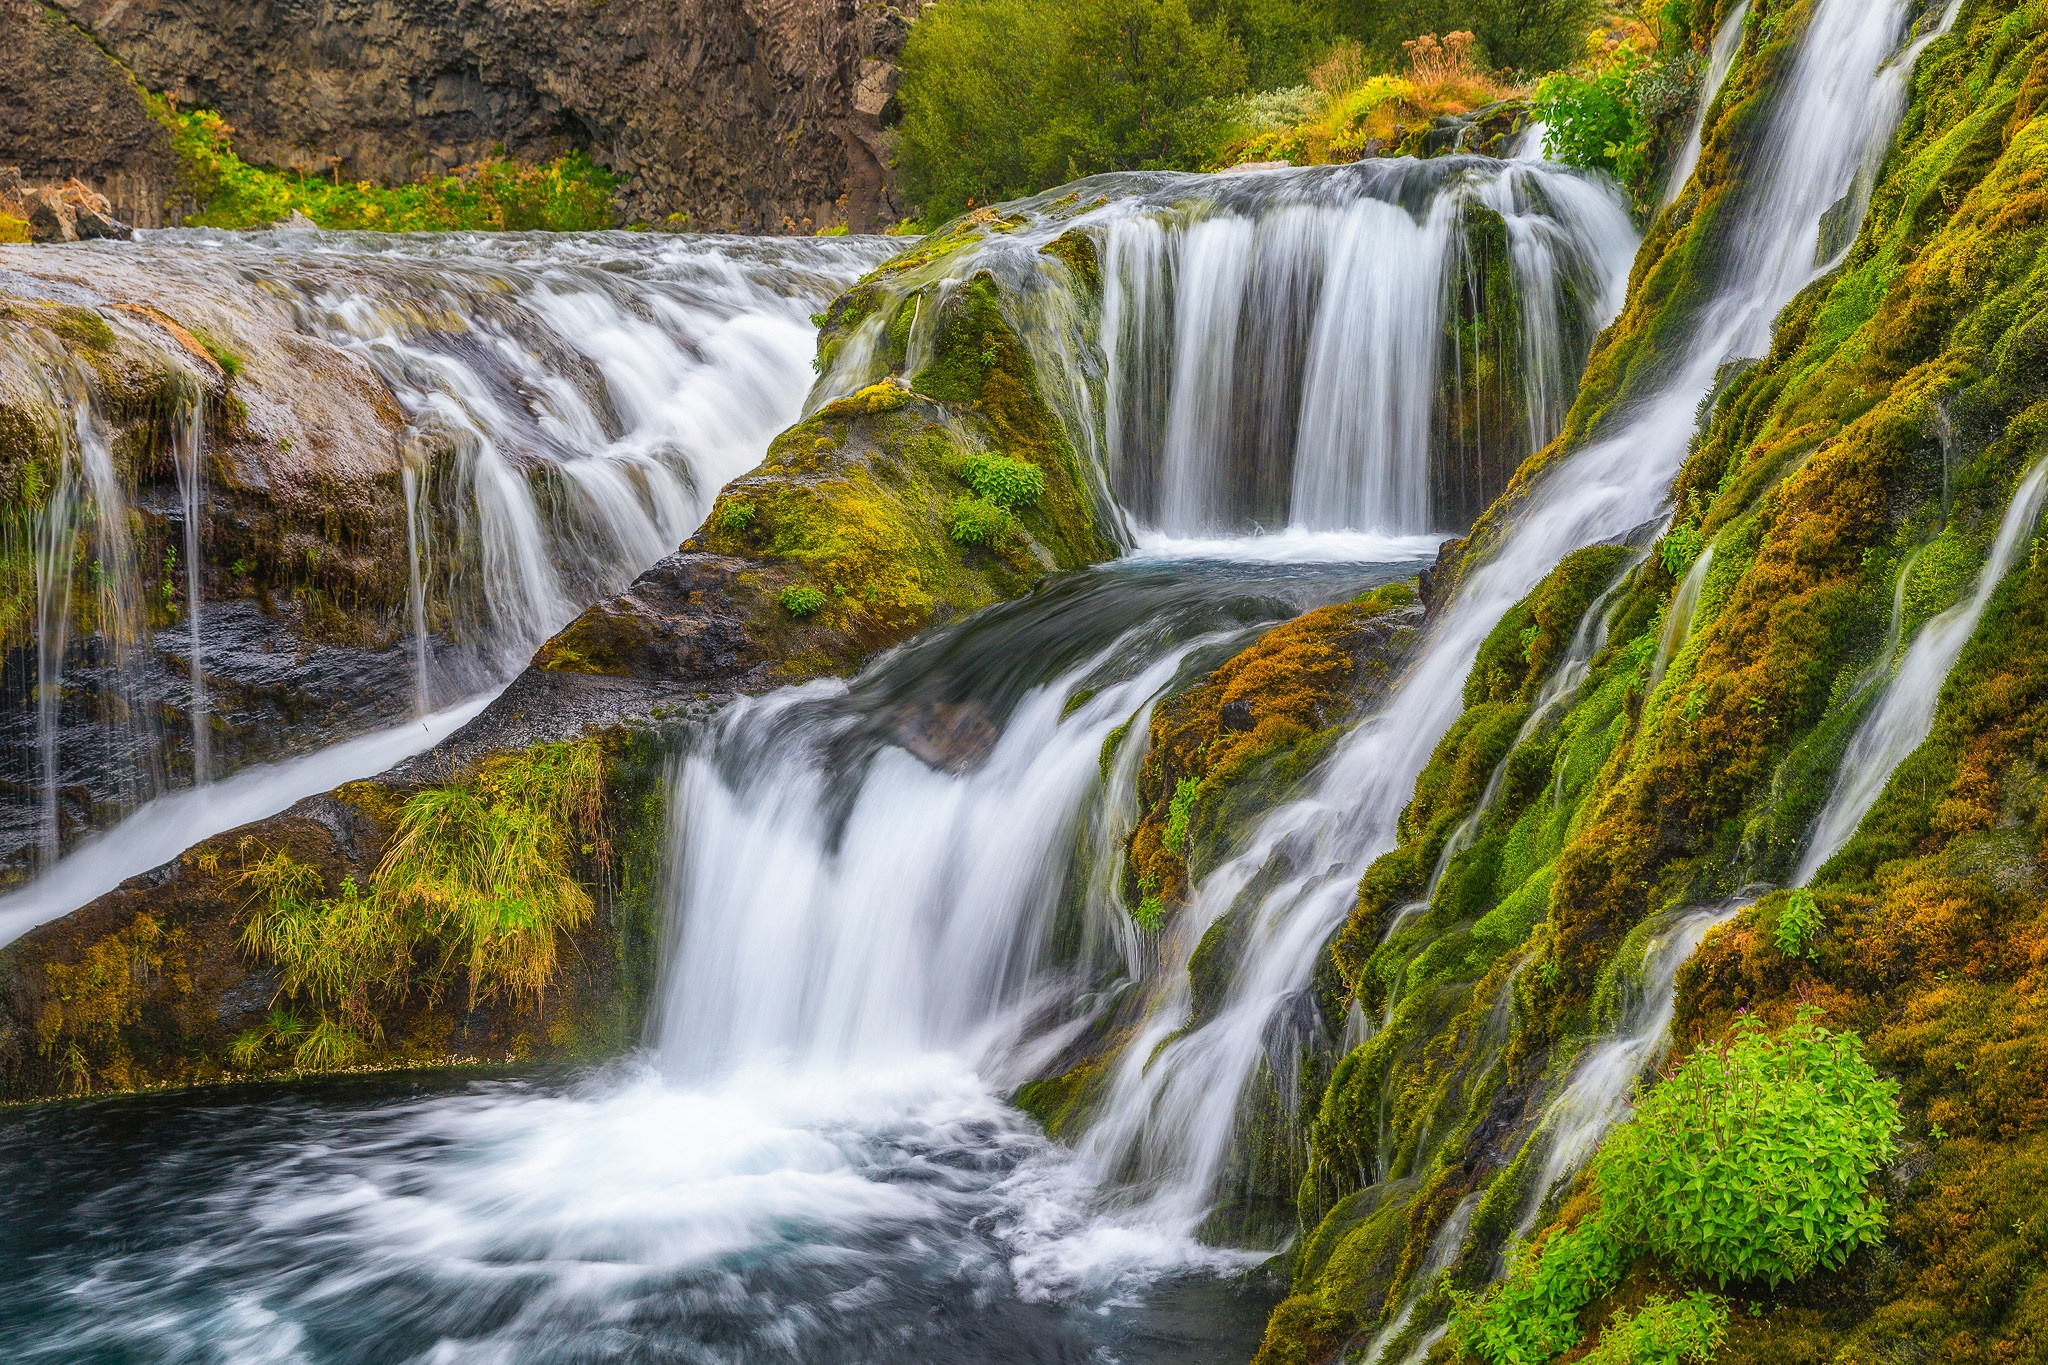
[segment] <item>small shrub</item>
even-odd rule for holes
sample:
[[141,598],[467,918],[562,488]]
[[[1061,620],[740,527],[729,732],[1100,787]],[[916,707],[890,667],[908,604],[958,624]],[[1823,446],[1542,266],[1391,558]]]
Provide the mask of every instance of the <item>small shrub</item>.
[[1779,950],[1786,957],[1814,957],[1813,940],[1822,923],[1822,913],[1811,891],[1801,888],[1792,892],[1780,910],[1773,938]]
[[727,506],[720,515],[719,525],[722,530],[734,533],[744,532],[753,526],[757,511],[755,505],[748,503],[734,503]]
[[950,518],[950,536],[956,542],[968,545],[995,546],[1011,532],[1013,524],[1011,516],[1007,509],[984,496],[971,499],[959,499],[954,503]]
[[1420,86],[1431,87],[1472,78],[1476,74],[1472,54],[1476,36],[1470,31],[1453,31],[1442,36],[1441,40],[1433,33],[1403,42],[1402,46],[1408,57],[1413,78]]
[[556,969],[559,936],[583,924],[594,911],[590,896],[568,871],[571,853],[586,841],[602,866],[609,854],[598,832],[603,803],[604,771],[601,747],[588,740],[539,746],[485,763],[471,785],[427,789],[410,798],[401,810],[396,835],[377,872],[378,898],[418,915],[422,932],[442,944],[443,962],[466,957],[470,1002],[502,992],[537,1005]]
[[1647,178],[1650,131],[1644,126],[1633,101],[1632,82],[1645,63],[1632,49],[1622,48],[1618,56],[1603,69],[1591,73],[1557,72],[1543,78],[1534,95],[1535,116],[1546,124],[1545,155],[1564,163],[1608,172],[1627,187],[1638,188]]
[[1658,544],[1659,558],[1668,573],[1675,579],[1683,579],[1704,548],[1706,539],[1696,525],[1689,524],[1673,528]]
[[808,616],[819,611],[827,600],[823,591],[813,585],[793,585],[784,589],[780,597],[783,607],[794,617]]
[[1728,1314],[1726,1302],[1705,1292],[1695,1292],[1675,1302],[1653,1293],[1636,1313],[1616,1316],[1603,1332],[1596,1348],[1582,1359],[1584,1365],[1708,1365],[1723,1340]]
[[1451,1328],[1463,1349],[1495,1365],[1540,1365],[1577,1344],[1583,1335],[1577,1321],[1585,1306],[1616,1283],[1627,1258],[1602,1221],[1594,1219],[1572,1230],[1551,1236],[1535,1252],[1524,1252],[1514,1262],[1507,1278],[1482,1297],[1453,1291],[1455,1310]]
[[1133,920],[1140,930],[1149,935],[1158,933],[1165,921],[1165,909],[1162,899],[1156,895],[1145,896],[1132,914]]
[[1006,511],[1035,504],[1045,491],[1045,476],[1041,468],[1029,462],[993,453],[977,453],[966,456],[962,463],[960,477],[978,494]]
[[294,1064],[303,1070],[326,1071],[336,1070],[346,1066],[360,1055],[364,1047],[363,1040],[343,1024],[323,1015],[294,1053]]
[[1808,1007],[1775,1039],[1752,1018],[1738,1020],[1733,1039],[1721,1047],[1702,1047],[1672,1076],[1643,1098],[1632,1121],[1619,1128],[1603,1147],[1598,1171],[1605,1219],[1622,1234],[1664,1255],[1683,1273],[1713,1278],[1718,1283],[1761,1280],[1774,1285],[1825,1267],[1839,1267],[1856,1248],[1882,1239],[1884,1199],[1868,1190],[1871,1175],[1892,1155],[1899,1123],[1896,1082],[1880,1080],[1862,1055],[1860,1038],[1820,1028]]

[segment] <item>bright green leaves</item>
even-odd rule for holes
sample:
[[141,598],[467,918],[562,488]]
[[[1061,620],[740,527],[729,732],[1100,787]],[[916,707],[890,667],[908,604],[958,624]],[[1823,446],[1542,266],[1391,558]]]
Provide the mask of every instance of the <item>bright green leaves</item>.
[[1683,580],[1705,546],[1705,538],[1697,525],[1687,524],[1673,528],[1658,544],[1658,553],[1661,563],[1674,580]]
[[1167,821],[1161,840],[1163,846],[1176,857],[1183,857],[1193,808],[1200,788],[1200,780],[1185,776],[1177,782],[1174,794],[1170,801]]
[[1482,1298],[1458,1295],[1452,1330],[1464,1349],[1495,1365],[1541,1365],[1577,1344],[1582,1337],[1577,1318],[1584,1307],[1616,1282],[1626,1262],[1625,1252],[1598,1218],[1547,1240],[1537,1253],[1522,1255],[1507,1278]]
[[958,543],[993,547],[1013,530],[1012,511],[1036,503],[1046,491],[1044,470],[1027,461],[989,452],[975,452],[964,457],[956,471],[959,478],[977,493],[977,498],[956,500],[951,512],[950,537]]
[[[1716,1281],[1779,1283],[1843,1264],[1854,1250],[1884,1236],[1884,1200],[1868,1191],[1871,1177],[1892,1154],[1899,1123],[1896,1083],[1879,1079],[1862,1055],[1860,1038],[1820,1027],[1810,1007],[1776,1038],[1745,1017],[1725,1044],[1699,1048],[1675,1074],[1642,1097],[1633,1119],[1612,1132],[1595,1158],[1594,1177],[1602,1196],[1598,1213],[1518,1260],[1508,1278],[1483,1296],[1459,1296],[1452,1328],[1466,1349],[1493,1365],[1538,1365],[1579,1344],[1579,1312],[1618,1282],[1629,1261],[1654,1252],[1681,1274]],[[1588,1361],[1666,1365],[1709,1358],[1725,1323],[1725,1309],[1711,1296],[1696,1294],[1675,1304],[1654,1299],[1633,1317],[1616,1319]]]
[[780,595],[780,600],[785,610],[794,617],[804,617],[815,613],[822,608],[826,600],[824,592],[815,585],[789,585]]
[[1612,1134],[1598,1161],[1604,1221],[1619,1234],[1668,1258],[1681,1273],[1727,1282],[1763,1281],[1773,1285],[1843,1263],[1856,1248],[1881,1240],[1885,1224],[1883,1199],[1868,1190],[1871,1175],[1892,1155],[1899,1119],[1896,1082],[1880,1080],[1863,1056],[1860,1038],[1820,1028],[1810,1007],[1774,1039],[1751,1018],[1740,1019],[1730,1042],[1697,1050],[1679,1071],[1644,1097],[1633,1120]]
[[1012,529],[1012,518],[1005,508],[985,498],[955,500],[950,515],[949,534],[954,541],[961,544],[990,547],[1000,543]]
[[960,478],[979,495],[1006,511],[1035,504],[1044,493],[1046,485],[1044,471],[1030,462],[994,453],[977,452],[964,457],[960,471]]
[[1640,1311],[1616,1316],[1603,1332],[1597,1347],[1583,1359],[1583,1365],[1708,1365],[1723,1340],[1728,1315],[1726,1303],[1715,1295],[1696,1292],[1674,1302],[1657,1295],[1649,1296]]
[[1787,957],[1814,957],[1813,940],[1822,923],[1823,916],[1817,901],[1811,891],[1802,888],[1791,893],[1780,909],[1773,936],[1780,953]]

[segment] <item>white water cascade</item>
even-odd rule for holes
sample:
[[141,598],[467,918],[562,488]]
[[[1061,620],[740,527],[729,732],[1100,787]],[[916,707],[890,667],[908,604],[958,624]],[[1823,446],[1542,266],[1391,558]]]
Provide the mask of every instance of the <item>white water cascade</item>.
[[1707,68],[1697,106],[1687,137],[1674,161],[1667,179],[1663,202],[1667,206],[1676,201],[1696,167],[1702,149],[1706,120],[1742,46],[1749,10],[1748,0],[1741,0],[1724,20],[1710,47]]
[[[436,715],[497,691],[581,607],[621,587],[693,531],[717,487],[758,461],[770,438],[794,419],[812,379],[813,311],[896,246],[876,238],[790,242],[629,236],[420,238],[295,231],[259,235],[151,232],[116,255],[52,254],[10,282],[82,305],[139,297],[263,336],[311,335],[361,356],[411,419],[401,450],[407,566],[402,646],[330,650],[340,703],[313,692],[303,729],[278,726],[237,699],[276,692],[286,657],[268,648],[275,624],[207,558],[211,519],[204,389],[196,373],[169,425],[184,574],[184,619],[174,633],[150,631],[129,525],[139,492],[117,468],[88,384],[61,355],[13,356],[63,419],[66,472],[36,524],[39,606],[35,677],[12,685],[22,708],[0,735],[0,773],[37,803],[12,819],[48,874],[71,845],[149,803],[162,825],[203,837],[273,812],[189,788],[253,764],[285,766],[242,791],[289,790],[295,760],[417,716],[430,723],[399,729],[426,742]],[[185,739],[152,719],[162,708],[189,715],[189,769],[169,747]],[[308,768],[344,782],[378,770],[325,763]],[[99,886],[99,878],[66,873],[49,887]],[[182,349],[166,348],[173,367],[191,368]],[[24,903],[70,910],[37,892]],[[390,762],[388,744],[356,751]]]
[[1997,589],[2033,536],[2048,489],[2048,464],[2036,464],[2016,485],[1984,565],[1969,596],[1928,621],[1916,634],[1877,705],[1854,733],[1840,763],[1838,783],[1814,824],[1793,884],[1806,885],[1848,841],[1884,790],[1896,768],[1924,742],[1930,732],[1942,687]]
[[[1138,199],[1101,212],[1103,397],[1109,477],[1119,499],[1140,525],[1181,538],[1261,527],[1420,533],[1460,523],[1496,492],[1507,471],[1556,432],[1596,328],[1614,312],[1636,238],[1612,191],[1561,167],[1465,158],[1439,163],[1365,163],[1341,172],[1267,172],[1205,187],[1216,198],[1188,214],[1189,185],[1168,205]],[[1519,431],[1471,433],[1481,450],[1461,451],[1446,428],[1445,382],[1455,393],[1464,376],[1446,371],[1446,330],[1483,266],[1466,258],[1462,235],[1472,209],[1496,212],[1508,227],[1512,299],[1485,299],[1483,307],[1519,313],[1518,350],[1506,367],[1521,377],[1509,404],[1523,415]],[[1485,460],[1481,476],[1460,467]]]
[[1348,911],[1363,866],[1394,843],[1395,821],[1434,745],[1460,711],[1463,678],[1494,623],[1572,549],[1623,533],[1656,515],[1693,432],[1698,406],[1725,360],[1763,352],[1775,312],[1810,280],[1820,217],[1846,193],[1859,168],[1885,144],[1901,110],[1907,63],[1890,62],[1904,28],[1906,4],[1821,0],[1733,210],[1715,292],[1694,321],[1690,344],[1657,387],[1590,442],[1553,465],[1514,511],[1510,532],[1490,558],[1469,570],[1420,658],[1382,713],[1361,723],[1324,765],[1312,793],[1266,818],[1240,852],[1197,886],[1175,934],[1180,963],[1209,924],[1226,912],[1248,917],[1247,949],[1229,1001],[1214,1019],[1188,1032],[1186,988],[1170,973],[1148,1022],[1125,1051],[1102,1118],[1086,1137],[1083,1151],[1102,1169],[1138,1171],[1143,1220],[1192,1228],[1207,1211],[1231,1139],[1237,1099],[1267,1056],[1272,1020],[1307,986],[1316,953]]
[[186,665],[189,684],[188,710],[191,736],[193,785],[205,784],[211,773],[211,748],[203,660],[202,604],[204,595],[203,521],[205,501],[205,404],[203,396],[195,395],[172,422],[173,452],[182,504],[185,583],[189,653]]

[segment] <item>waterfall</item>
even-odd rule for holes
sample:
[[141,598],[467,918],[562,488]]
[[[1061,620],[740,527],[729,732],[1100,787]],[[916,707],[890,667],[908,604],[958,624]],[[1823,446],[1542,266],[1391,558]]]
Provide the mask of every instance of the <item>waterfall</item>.
[[[1109,480],[1125,509],[1144,527],[1182,538],[1257,528],[1421,533],[1459,524],[1503,486],[1507,471],[1555,434],[1596,327],[1614,313],[1636,239],[1613,193],[1564,168],[1460,158],[1441,163],[1382,163],[1210,183],[1199,200],[1188,185],[1164,205],[1136,197],[1101,212],[1103,399]],[[1445,417],[1442,366],[1454,306],[1479,286],[1462,237],[1480,209],[1506,221],[1512,298],[1485,299],[1484,310],[1518,314],[1521,324],[1505,368],[1521,378],[1511,395],[1524,420],[1513,434],[1495,433],[1480,486],[1449,507],[1432,483],[1454,455],[1438,428]]]
[[1733,66],[1742,45],[1749,8],[1748,0],[1740,0],[1724,20],[1710,47],[1707,69],[1687,138],[1674,161],[1667,179],[1663,202],[1666,207],[1677,200],[1691,176],[1701,152],[1707,116]]
[[1806,885],[1848,841],[1883,791],[1898,765],[1922,744],[1930,733],[1941,689],[1994,594],[2032,537],[2048,487],[2048,464],[2037,464],[2018,482],[1970,596],[1928,621],[1917,633],[1875,708],[1854,733],[1842,758],[1837,784],[1814,824],[1793,884]]
[[1124,1051],[1102,1117],[1084,1138],[1084,1152],[1100,1169],[1138,1171],[1142,1218],[1192,1228],[1206,1212],[1230,1142],[1238,1097],[1267,1058],[1272,1020],[1307,987],[1317,952],[1348,911],[1363,867],[1394,844],[1396,821],[1428,756],[1461,710],[1463,678],[1493,625],[1571,550],[1623,533],[1656,515],[1688,446],[1699,406],[1726,358],[1761,354],[1777,311],[1811,278],[1819,221],[1888,138],[1902,109],[1907,63],[1886,63],[1903,32],[1906,4],[1820,0],[1740,194],[1719,263],[1719,287],[1700,309],[1689,345],[1656,388],[1583,446],[1549,466],[1515,509],[1497,550],[1467,571],[1423,652],[1382,712],[1360,723],[1325,763],[1311,793],[1266,817],[1238,854],[1195,888],[1182,914],[1178,968],[1207,925],[1226,912],[1249,917],[1248,947],[1227,1005],[1200,1027],[1186,1031],[1186,989],[1175,983],[1161,989],[1148,1022]]
[[[429,239],[311,232],[256,236],[166,230],[110,256],[38,255],[7,287],[43,288],[82,305],[138,300],[231,337],[262,337],[274,350],[229,382],[229,408],[273,445],[252,469],[247,444],[223,454],[246,485],[304,478],[315,497],[324,459],[374,459],[373,441],[333,456],[310,424],[296,449],[277,439],[297,362],[334,365],[330,351],[294,348],[308,335],[358,356],[404,412],[388,520],[404,519],[404,600],[391,603],[393,633],[412,647],[346,646],[337,702],[315,694],[301,724],[280,725],[246,698],[276,690],[283,656],[262,647],[273,625],[221,564],[209,596],[207,549],[239,519],[215,520],[240,492],[209,486],[205,384],[221,378],[193,374],[167,424],[176,503],[150,485],[151,473],[116,464],[88,376],[62,354],[16,349],[9,359],[62,421],[64,471],[34,526],[38,593],[33,677],[9,682],[19,710],[0,714],[1,803],[25,807],[0,858],[18,860],[32,842],[46,871],[80,839],[185,785],[159,712],[186,713],[194,784],[377,732],[408,714],[426,718],[501,688],[540,643],[592,601],[618,590],[692,531],[720,485],[757,462],[770,439],[796,417],[810,382],[815,329],[808,316],[898,244],[873,238],[792,242],[604,236]],[[183,557],[185,618],[175,631],[152,631],[146,602],[136,531],[166,505],[164,582]],[[213,833],[270,812],[221,801],[217,820],[168,824]],[[160,346],[174,372],[194,362],[165,336],[123,328]],[[324,766],[337,783],[372,773]]]
[[189,710],[192,751],[192,783],[204,784],[211,773],[211,748],[203,663],[202,603],[204,594],[204,564],[202,556],[202,523],[205,493],[205,404],[203,395],[196,395],[172,421],[173,452],[182,503],[188,637]]

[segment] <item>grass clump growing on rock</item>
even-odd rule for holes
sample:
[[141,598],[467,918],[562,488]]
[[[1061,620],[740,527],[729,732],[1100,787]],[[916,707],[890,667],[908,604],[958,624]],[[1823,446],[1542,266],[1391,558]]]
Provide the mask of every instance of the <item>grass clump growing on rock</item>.
[[[470,1005],[499,994],[537,1005],[556,972],[560,937],[589,920],[593,901],[569,869],[577,854],[605,863],[609,850],[599,826],[604,792],[603,755],[596,740],[543,745],[486,762],[471,783],[435,787],[413,794],[397,808],[397,830],[367,890],[344,877],[335,895],[326,894],[322,872],[280,850],[246,848],[238,881],[249,893],[242,946],[281,967],[280,996],[305,1000],[320,1010],[320,1024],[294,1047],[301,1066],[332,1067],[331,1055],[353,1053],[380,1036],[379,1009],[419,988],[437,994],[451,968],[464,972]],[[269,1040],[258,1038],[237,1046],[256,1057]]]
[[813,585],[793,585],[784,589],[780,596],[781,604],[791,616],[800,617],[814,614],[824,606],[826,597],[823,591]]

